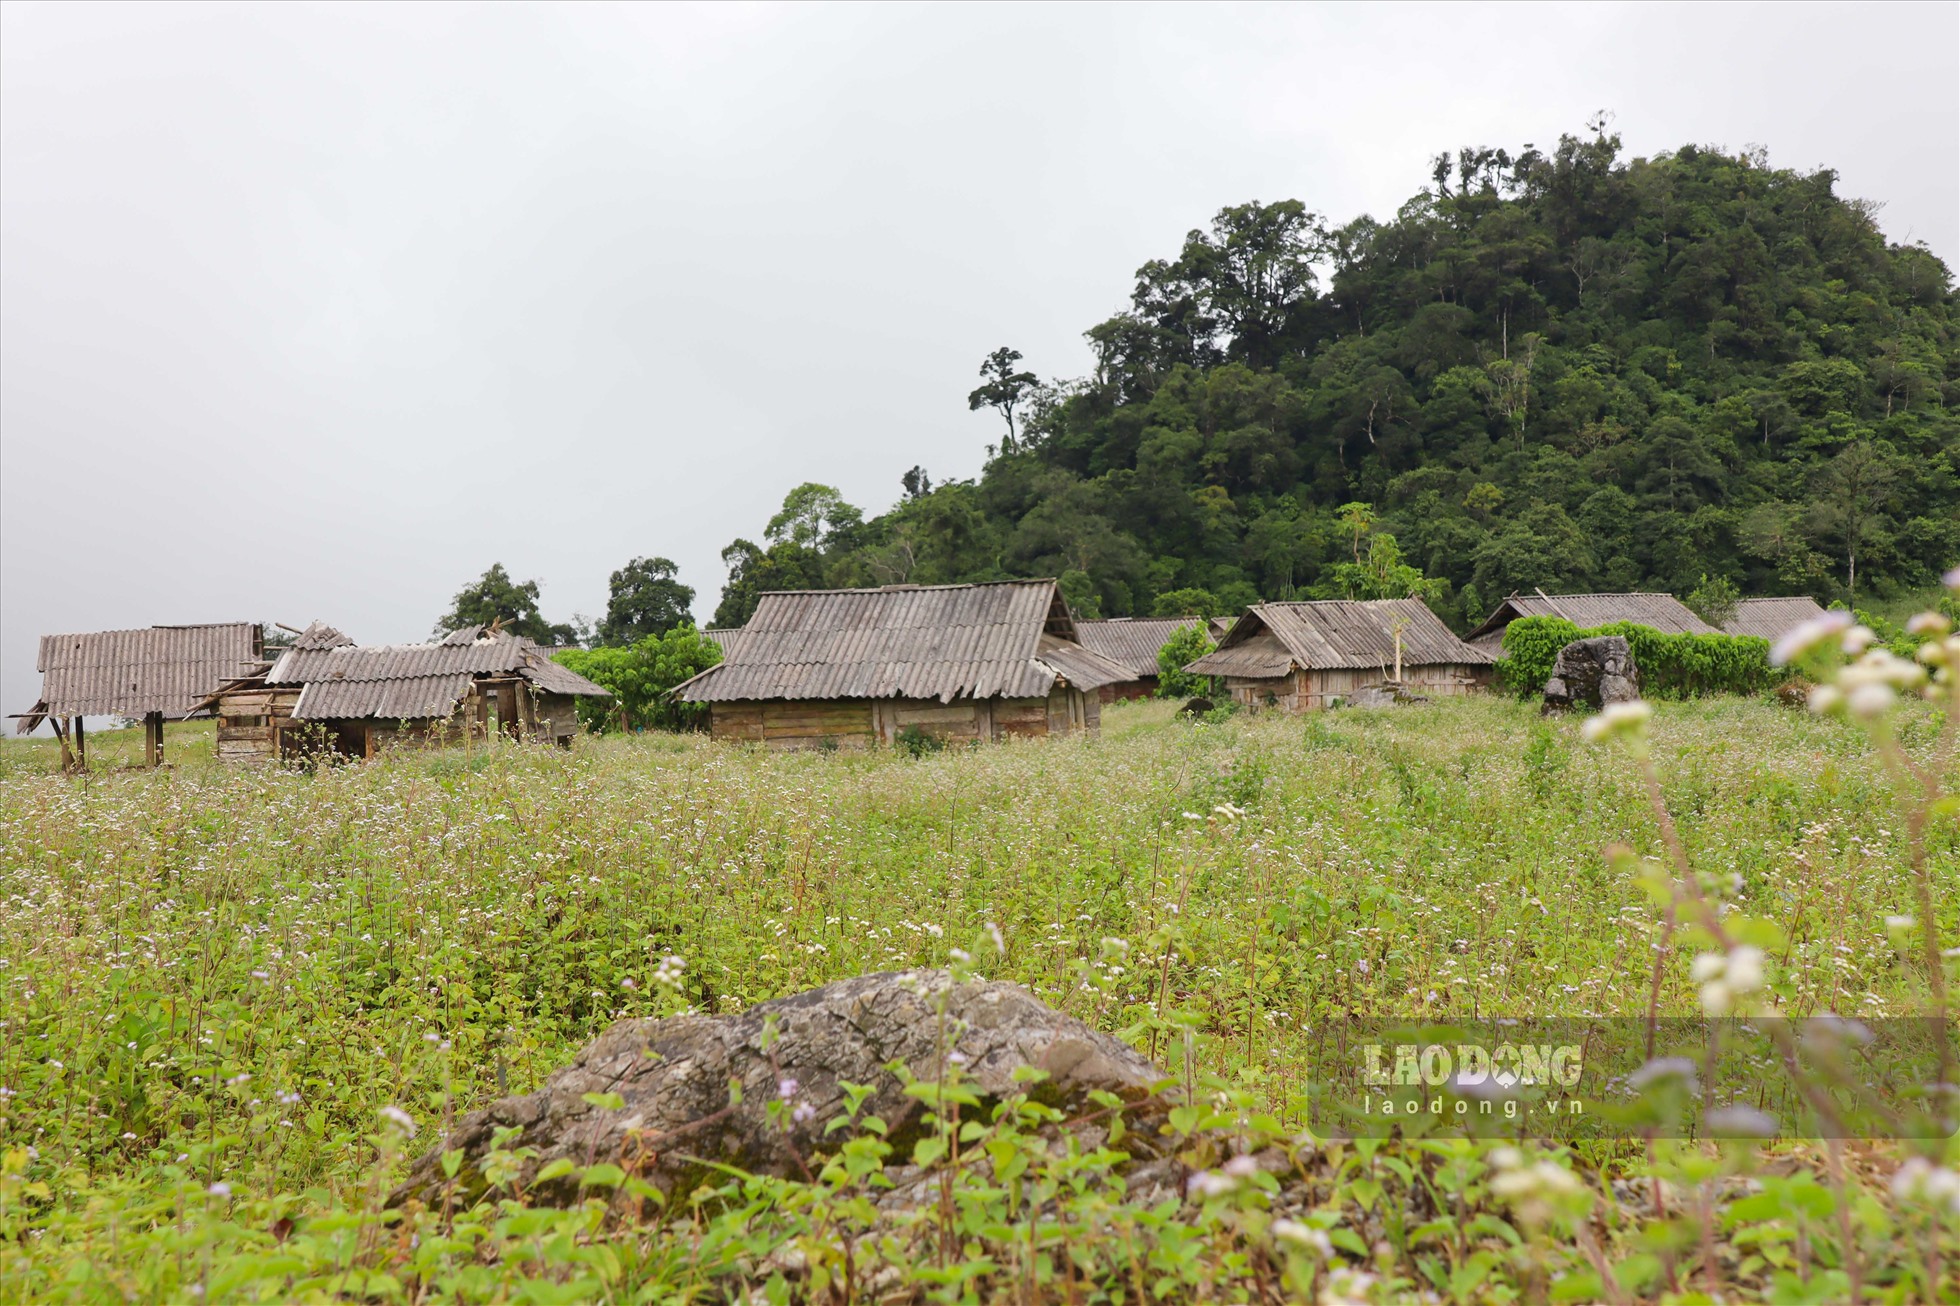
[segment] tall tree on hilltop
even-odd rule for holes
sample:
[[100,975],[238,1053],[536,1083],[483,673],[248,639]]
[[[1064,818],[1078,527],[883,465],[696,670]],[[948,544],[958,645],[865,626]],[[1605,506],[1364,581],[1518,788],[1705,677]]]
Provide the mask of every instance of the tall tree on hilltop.
[[549,645],[567,645],[576,642],[577,633],[571,625],[547,623],[539,609],[540,582],[534,579],[515,584],[502,563],[495,563],[476,581],[464,586],[454,597],[452,609],[438,620],[433,633],[437,639],[459,630],[497,624],[501,629]]
[[1018,351],[1004,346],[990,353],[979,369],[984,384],[969,393],[969,411],[977,411],[983,407],[992,407],[1003,415],[1007,425],[1006,450],[1012,453],[1016,440],[1015,410],[1040,383],[1035,373],[1016,369],[1015,365],[1024,356]]
[[676,579],[677,567],[669,558],[636,558],[610,575],[608,608],[597,632],[600,644],[623,647],[651,635],[658,635],[691,621],[690,610],[696,592]]

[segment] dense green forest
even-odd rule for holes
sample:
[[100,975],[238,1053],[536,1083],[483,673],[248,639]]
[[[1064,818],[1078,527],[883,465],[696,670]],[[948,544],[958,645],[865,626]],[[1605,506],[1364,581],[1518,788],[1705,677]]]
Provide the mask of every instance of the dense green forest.
[[1459,624],[1514,589],[1691,591],[1705,576],[1748,592],[1862,599],[1925,583],[1960,557],[1960,311],[1949,269],[1923,247],[1888,246],[1874,222],[1876,206],[1836,195],[1834,174],[1771,168],[1763,156],[1689,147],[1656,158],[1626,160],[1602,121],[1550,151],[1478,149],[1437,157],[1426,185],[1387,222],[1364,216],[1335,227],[1297,200],[1227,207],[1172,256],[1139,268],[1128,308],[1086,332],[1098,362],[1091,377],[1043,383],[1010,348],[989,356],[969,405],[1001,414],[1001,437],[978,480],[938,483],[914,466],[895,508],[871,520],[823,485],[798,486],[758,542],[735,540],[716,624],[744,622],[761,590],[1059,575],[1079,612],[1104,615],[1235,608],[1257,598],[1420,593]]

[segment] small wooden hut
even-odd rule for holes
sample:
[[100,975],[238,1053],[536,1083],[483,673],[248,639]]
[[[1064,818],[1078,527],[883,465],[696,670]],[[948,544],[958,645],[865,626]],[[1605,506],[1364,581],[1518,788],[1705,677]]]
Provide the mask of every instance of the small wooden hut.
[[1751,598],[1740,600],[1734,612],[1721,628],[1725,634],[1758,637],[1774,642],[1804,623],[1823,616],[1826,610],[1809,596]]
[[86,763],[85,717],[109,715],[143,721],[147,762],[154,767],[164,761],[164,722],[208,714],[203,701],[223,683],[263,665],[263,628],[257,623],[235,622],[41,636],[36,667],[44,675],[41,697],[29,711],[16,715],[18,733],[25,735],[50,720],[61,745],[64,768]]
[[1237,619],[1214,652],[1187,665],[1187,671],[1224,678],[1227,693],[1243,706],[1301,712],[1336,704],[1367,688],[1396,684],[1422,695],[1462,694],[1488,686],[1492,675],[1492,656],[1459,640],[1418,598],[1395,600],[1339,600],[1255,604]]
[[1529,596],[1514,593],[1504,600],[1479,626],[1464,637],[1465,641],[1494,657],[1502,656],[1502,636],[1511,621],[1525,617],[1557,616],[1584,630],[1621,622],[1643,625],[1667,634],[1709,634],[1718,632],[1673,595],[1661,593],[1606,593],[1550,595],[1540,590]]
[[1073,616],[1053,579],[956,585],[765,593],[737,639],[724,644],[726,659],[675,688],[681,701],[709,704],[710,730],[716,738],[753,741],[779,748],[889,744],[911,728],[947,741],[1059,734],[1098,727],[1100,687],[1130,678],[1129,670],[1080,646]]
[[1178,630],[1203,624],[1199,617],[1174,618],[1122,618],[1076,621],[1078,641],[1086,648],[1126,668],[1132,674],[1130,679],[1103,686],[1098,692],[1102,703],[1151,697],[1156,691],[1160,670],[1157,656],[1164,645]]
[[496,731],[512,738],[550,740],[567,747],[578,729],[575,702],[581,696],[610,697],[608,691],[552,661],[532,640],[493,629],[471,628],[455,632],[439,643],[361,647],[335,628],[316,621],[264,671],[226,683],[208,702],[219,714],[218,755],[235,762],[288,760],[314,753],[366,758],[403,745],[434,746],[484,738]]

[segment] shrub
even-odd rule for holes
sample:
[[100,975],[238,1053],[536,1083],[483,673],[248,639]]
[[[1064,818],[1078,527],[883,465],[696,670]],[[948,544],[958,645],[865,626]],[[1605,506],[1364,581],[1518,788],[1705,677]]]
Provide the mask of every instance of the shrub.
[[686,624],[623,647],[561,650],[553,658],[568,669],[608,689],[615,696],[610,700],[579,699],[579,718],[587,730],[596,733],[623,728],[678,731],[699,728],[706,716],[705,706],[674,701],[671,692],[676,685],[723,660],[719,645]]
[[1540,694],[1561,648],[1575,639],[1618,635],[1627,638],[1640,677],[1642,695],[1649,698],[1682,699],[1717,693],[1752,694],[1770,690],[1785,674],[1769,664],[1769,642],[1758,637],[1717,634],[1665,634],[1650,627],[1624,622],[1583,630],[1558,617],[1530,617],[1513,621],[1506,629],[1497,674],[1503,685],[1523,698]]
[[937,736],[924,730],[916,724],[911,724],[896,733],[893,742],[894,748],[915,758],[940,751],[944,748],[944,741]]
[[1214,687],[1214,678],[1184,671],[1185,665],[1212,652],[1215,647],[1201,625],[1192,625],[1176,630],[1158,652],[1159,676],[1156,695],[1163,698],[1186,698],[1211,694]]

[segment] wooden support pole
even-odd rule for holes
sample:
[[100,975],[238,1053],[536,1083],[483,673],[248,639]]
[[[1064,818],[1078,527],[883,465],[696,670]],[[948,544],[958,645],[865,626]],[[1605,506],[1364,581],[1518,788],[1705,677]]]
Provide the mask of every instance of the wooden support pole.
[[87,763],[85,736],[85,718],[81,715],[77,715],[72,720],[75,750],[78,766],[86,769]]
[[145,714],[144,720],[145,758],[147,766],[154,768],[163,764],[163,718],[160,710]]
[[49,721],[54,730],[60,745],[62,770],[67,773],[76,769],[75,760],[69,744],[69,735],[65,718],[50,716]]

